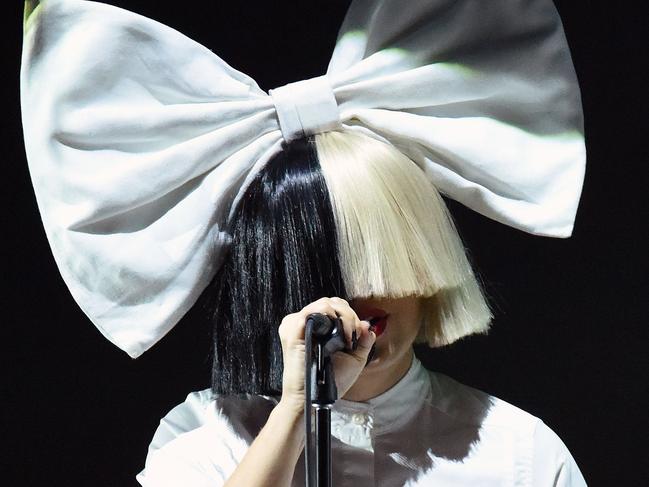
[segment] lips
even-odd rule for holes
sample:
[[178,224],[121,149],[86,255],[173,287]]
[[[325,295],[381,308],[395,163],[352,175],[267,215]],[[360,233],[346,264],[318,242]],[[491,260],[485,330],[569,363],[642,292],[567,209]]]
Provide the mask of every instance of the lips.
[[370,329],[376,334],[377,338],[384,332],[386,328],[389,315],[388,315],[386,311],[381,309],[375,308],[369,308],[367,309],[358,309],[357,313],[360,319],[364,321],[369,321],[370,325]]
[[387,325],[387,321],[388,315],[380,318],[374,318],[369,320],[370,324],[370,330],[374,332],[378,338],[384,332]]

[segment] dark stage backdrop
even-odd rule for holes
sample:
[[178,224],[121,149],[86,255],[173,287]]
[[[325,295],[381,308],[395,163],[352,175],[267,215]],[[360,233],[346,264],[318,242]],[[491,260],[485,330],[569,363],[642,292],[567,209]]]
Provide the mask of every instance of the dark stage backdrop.
[[[631,3],[563,0],[556,2],[565,25],[583,95],[588,153],[586,180],[573,237],[567,240],[534,237],[491,221],[455,203],[449,203],[476,268],[484,280],[497,316],[489,336],[470,337],[442,350],[417,350],[425,365],[514,404],[543,419],[567,444],[590,486],[649,486],[647,344],[647,163],[647,93],[642,68],[647,68],[646,16]],[[192,391],[209,387],[209,333],[199,309],[193,309],[169,335],[142,357],[134,361],[103,338],[73,301],[54,263],[41,224],[25,160],[20,119],[18,78],[21,46],[22,1],[6,3],[3,15],[3,112],[2,149],[4,210],[2,214],[2,429],[2,481],[4,485],[131,486],[144,463],[147,447],[160,418]],[[116,4],[170,25],[213,50],[235,68],[252,76],[263,90],[324,74],[348,1],[151,2],[111,0]]]

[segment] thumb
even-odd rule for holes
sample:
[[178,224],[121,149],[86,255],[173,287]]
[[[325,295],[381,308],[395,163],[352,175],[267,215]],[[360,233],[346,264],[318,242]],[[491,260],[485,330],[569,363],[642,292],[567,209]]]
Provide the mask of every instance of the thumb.
[[361,321],[361,335],[358,341],[357,348],[351,353],[355,358],[364,364],[376,340],[376,336],[374,332],[370,330],[370,323],[367,321]]

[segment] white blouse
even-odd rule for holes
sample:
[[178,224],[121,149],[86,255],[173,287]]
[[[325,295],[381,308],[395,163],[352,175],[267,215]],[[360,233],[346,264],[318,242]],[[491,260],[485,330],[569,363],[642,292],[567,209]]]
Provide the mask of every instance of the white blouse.
[[[415,357],[410,368],[402,379],[386,392],[366,402],[337,401],[332,408],[332,443],[333,485],[339,487],[453,486],[508,487],[580,487],[587,485],[570,452],[558,436],[538,418],[500,399],[460,383],[441,373],[427,371]],[[144,470],[137,475],[137,479],[144,487],[215,487],[223,485],[232,473],[263,426],[279,398],[264,396],[216,397],[209,389],[189,394],[185,402],[174,408],[162,419],[150,445]],[[292,486],[304,486],[303,452],[296,467]]]

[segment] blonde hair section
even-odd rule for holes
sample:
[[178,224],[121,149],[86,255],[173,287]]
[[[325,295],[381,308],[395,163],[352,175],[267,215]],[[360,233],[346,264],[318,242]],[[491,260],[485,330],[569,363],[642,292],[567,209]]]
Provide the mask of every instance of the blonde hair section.
[[425,342],[432,347],[447,345],[469,334],[486,333],[493,317],[466,255],[464,247],[448,210],[439,192],[416,164],[393,146],[363,134],[349,131],[331,131],[315,135],[318,158],[329,190],[338,232],[340,260],[345,284],[350,298],[424,296],[422,325],[416,342]]

